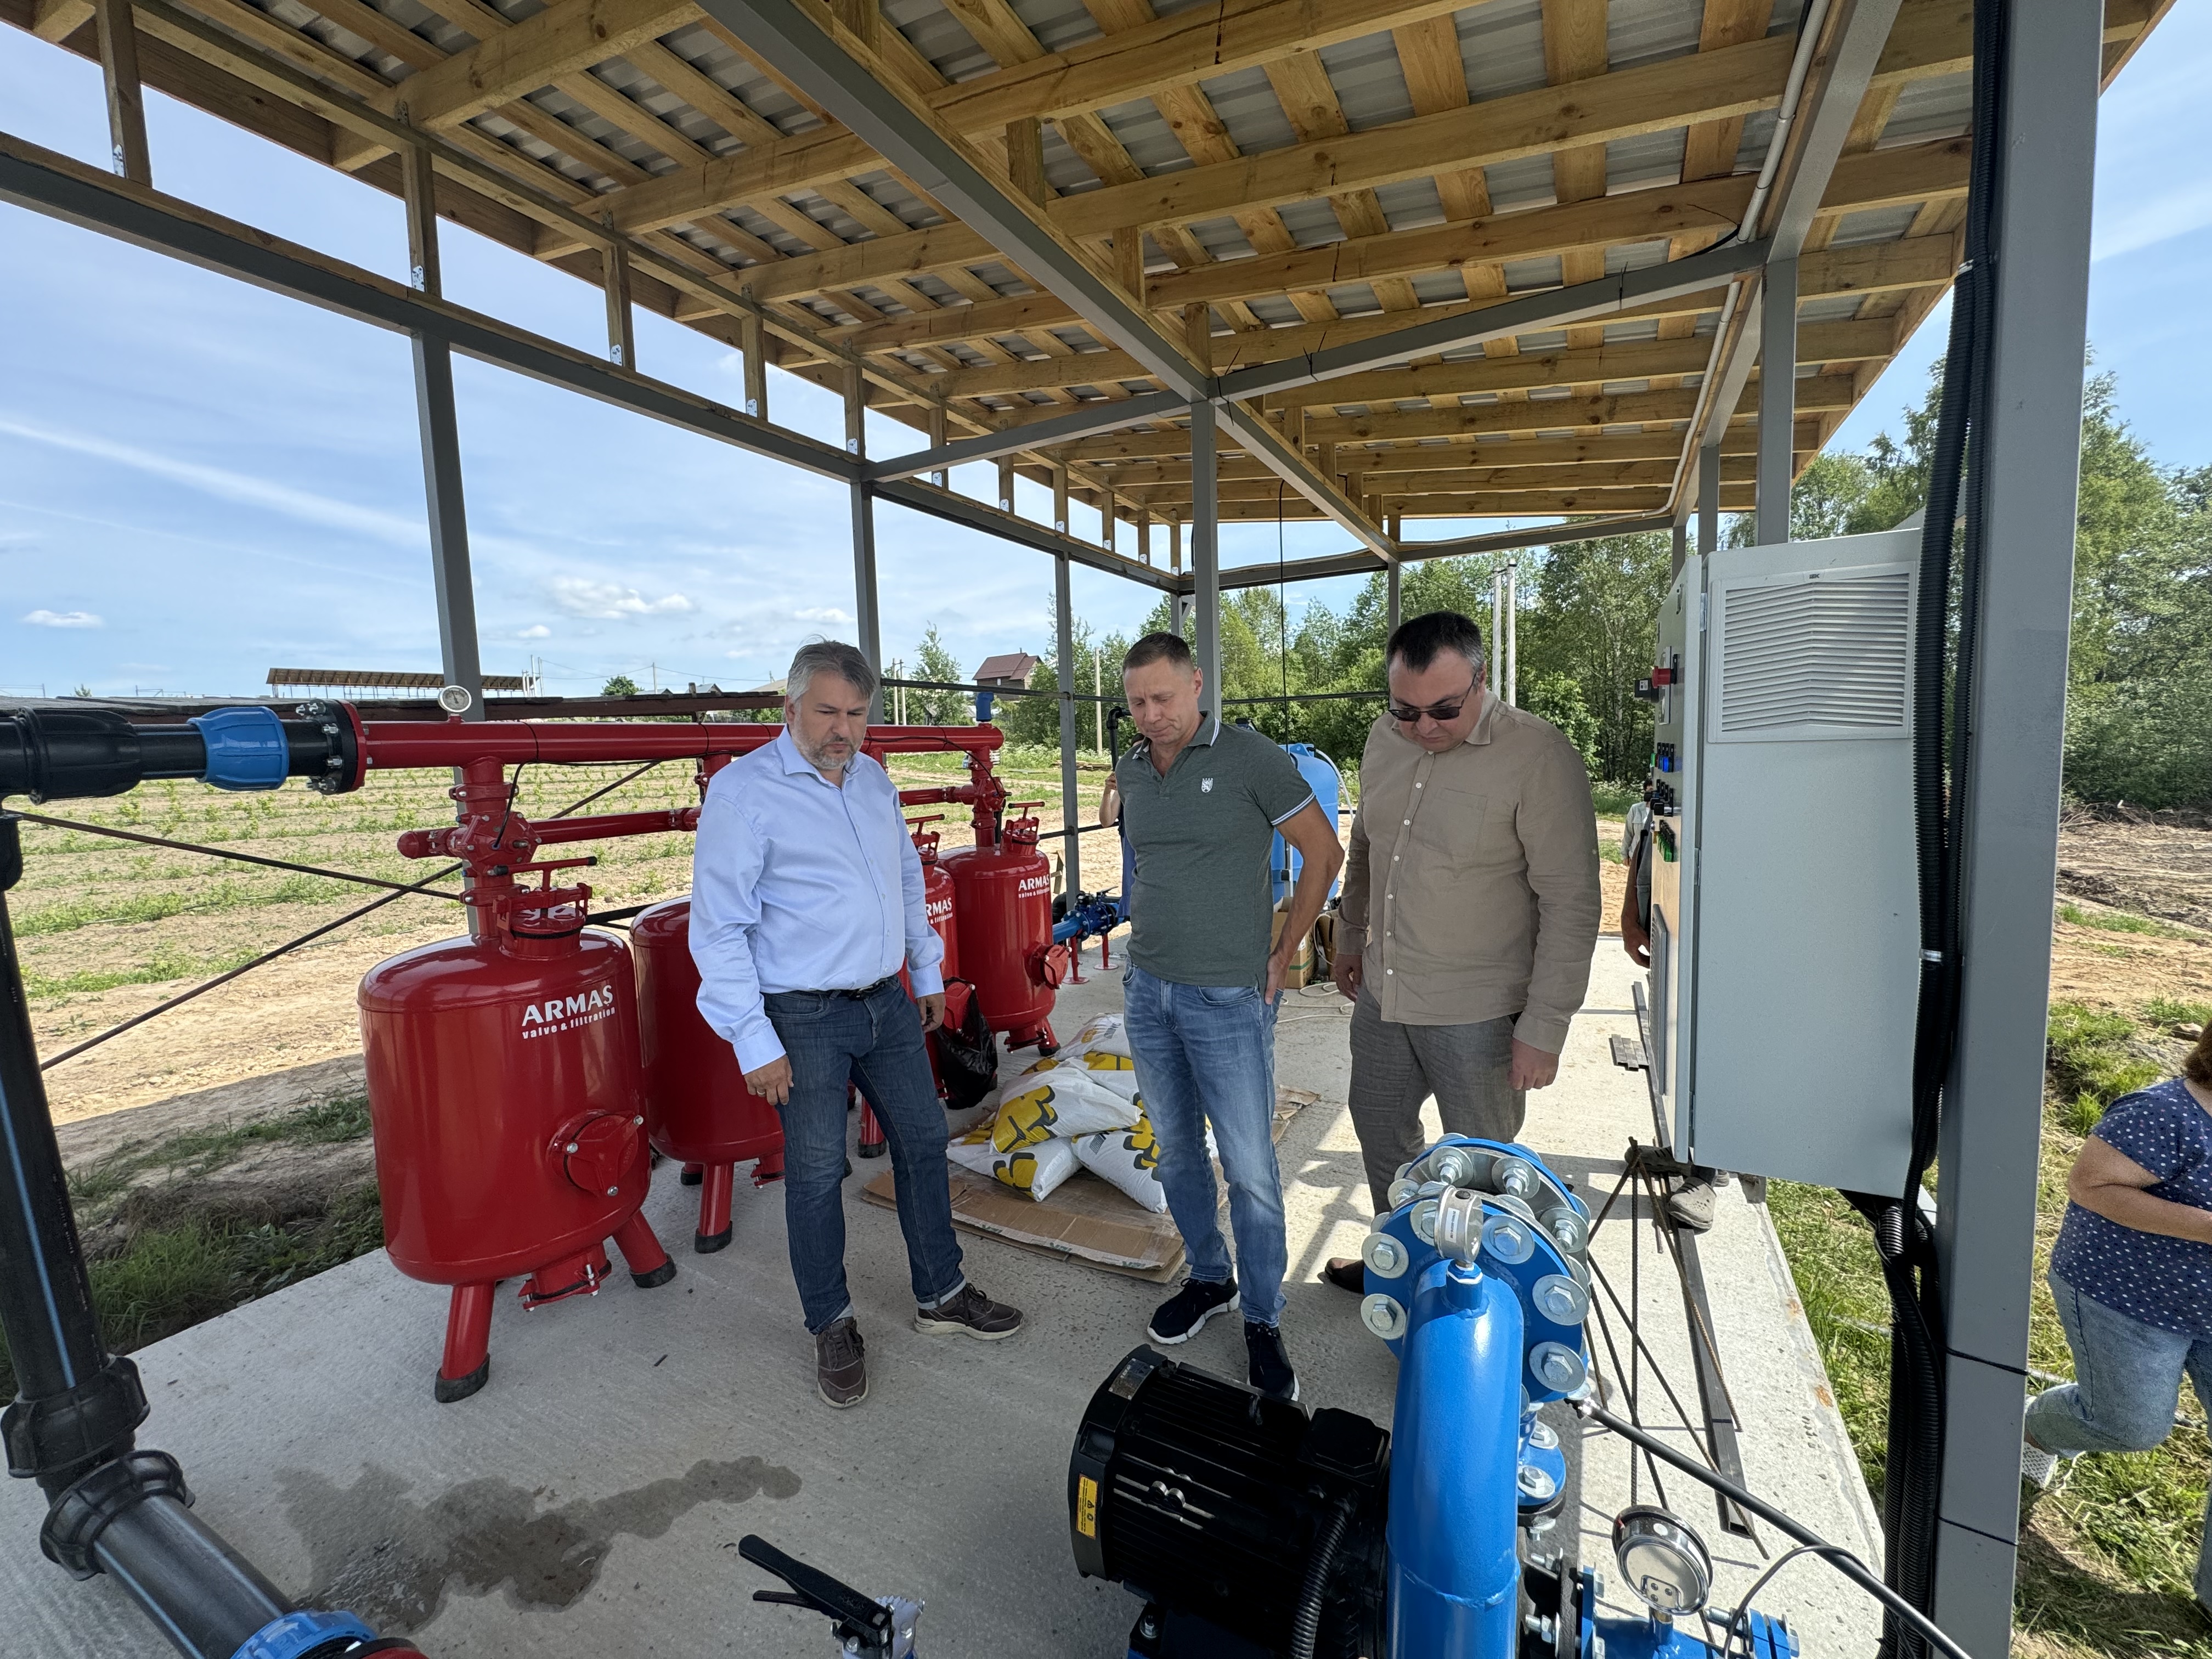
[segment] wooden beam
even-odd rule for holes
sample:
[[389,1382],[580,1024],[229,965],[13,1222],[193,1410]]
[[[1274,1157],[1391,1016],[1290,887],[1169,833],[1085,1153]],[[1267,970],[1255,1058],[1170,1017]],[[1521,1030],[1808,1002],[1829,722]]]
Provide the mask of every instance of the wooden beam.
[[[1423,368],[1381,370],[1322,383],[1285,395],[1310,408],[1365,404],[1700,373],[1705,368],[1710,343],[1693,340],[1628,343],[1579,350],[1565,349],[1509,357],[1432,363]],[[954,372],[924,383],[933,396],[951,398],[1001,395],[1055,386],[1085,386],[1145,377],[1144,369],[1126,352],[1103,350]],[[1897,346],[1890,323],[1878,320],[1809,325],[1802,331],[1802,362],[1814,362],[1887,358]]]
[[[544,86],[559,76],[622,55],[630,46],[672,32],[696,17],[696,7],[686,0],[557,0],[523,21],[416,74],[371,101],[388,115],[404,100],[416,125],[435,131],[450,128]],[[383,147],[358,141],[342,147],[335,163],[349,171],[384,153]]]
[[32,15],[31,31],[40,39],[57,45],[67,40],[94,16],[93,0],[38,0]]
[[[1375,412],[1356,416],[1308,416],[1309,435],[1316,442],[1404,441],[1491,432],[1560,431],[1688,420],[1696,413],[1697,393],[1691,390],[1610,395],[1601,394],[1407,412]],[[1798,381],[1796,406],[1804,411],[1850,407],[1856,396],[1853,375],[1833,373]],[[1755,378],[1738,405],[1737,418],[1746,418],[1756,414]]]
[[[1594,82],[1507,95],[1376,129],[1079,193],[1054,203],[1050,216],[1061,234],[1079,239],[1107,237],[1124,225],[1143,228],[1295,201],[1328,197],[1478,162],[1486,164],[1550,152],[1565,143],[1593,144],[1773,106],[1779,100],[1794,44],[1780,36],[1596,76]],[[701,168],[632,186],[607,198],[619,226],[634,230],[678,223],[765,193],[803,188],[882,164],[866,146],[839,129],[748,150]],[[1892,79],[1951,72],[1970,46],[1971,21],[1960,21],[1964,0],[1907,0],[1882,71]]]
[[[1456,268],[1698,231],[1732,232],[1747,204],[1753,181],[1749,176],[1632,191],[1600,200],[1496,216],[1466,223],[1399,232],[1156,275],[1147,279],[1148,301],[1156,306],[1206,303]],[[962,226],[945,226],[790,259],[739,277],[748,292],[763,299],[984,261],[997,257],[982,238]],[[1844,212],[1964,194],[1970,160],[1966,139],[1953,139],[1843,159],[1823,204]],[[1054,295],[1035,294],[889,321],[842,335],[855,349],[875,350],[1019,331],[1023,327],[1074,320],[1074,313]]]
[[137,27],[129,0],[95,0],[94,11],[111,140],[113,172],[132,182],[151,187],[152,178],[143,107]]

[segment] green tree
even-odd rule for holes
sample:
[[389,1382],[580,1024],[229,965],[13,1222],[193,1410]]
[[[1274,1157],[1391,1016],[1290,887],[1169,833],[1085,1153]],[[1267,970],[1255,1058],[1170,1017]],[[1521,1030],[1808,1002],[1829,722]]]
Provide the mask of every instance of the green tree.
[[1579,696],[1582,717],[1595,723],[1588,756],[1598,777],[1623,781],[1642,777],[1650,758],[1651,706],[1634,696],[1634,687],[1650,665],[1658,611],[1671,580],[1671,538],[1663,532],[1553,545],[1536,562],[1531,600],[1518,617],[1520,680],[1571,720],[1577,718],[1558,682],[1573,685]]
[[[912,723],[945,726],[974,724],[973,705],[969,693],[915,690],[908,695],[908,718]],[[961,664],[943,641],[936,625],[929,626],[917,650],[915,679],[957,684],[967,678]]]
[[627,676],[617,674],[608,678],[603,685],[600,696],[606,697],[625,697],[637,695],[640,689],[633,679]]

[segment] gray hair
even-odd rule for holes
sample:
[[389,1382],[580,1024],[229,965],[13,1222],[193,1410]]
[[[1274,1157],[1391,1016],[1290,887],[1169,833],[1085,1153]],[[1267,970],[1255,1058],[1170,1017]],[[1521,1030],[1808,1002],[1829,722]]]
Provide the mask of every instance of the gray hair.
[[842,641],[817,639],[804,643],[793,658],[786,678],[785,697],[787,702],[794,704],[805,697],[816,675],[826,673],[849,682],[863,696],[872,697],[878,688],[878,677],[857,647]]

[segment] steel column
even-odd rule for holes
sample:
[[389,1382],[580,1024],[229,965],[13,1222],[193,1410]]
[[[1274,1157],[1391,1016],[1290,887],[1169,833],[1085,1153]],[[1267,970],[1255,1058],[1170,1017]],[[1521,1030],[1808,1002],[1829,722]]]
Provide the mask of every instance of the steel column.
[[[471,694],[463,718],[480,721],[485,715],[450,346],[443,337],[417,331],[410,335],[443,679]],[[410,148],[401,157],[410,278],[417,289],[434,300],[442,296],[435,209],[434,179],[428,151]]]
[[1504,609],[1503,621],[1502,661],[1502,696],[1507,705],[1517,707],[1517,561],[1508,561],[1504,569]]
[[1217,716],[1222,712],[1220,617],[1220,579],[1218,533],[1218,461],[1215,410],[1202,400],[1191,405],[1193,490],[1192,560],[1196,637],[1193,647],[1203,678],[1201,701]]
[[1761,288],[1761,372],[1759,415],[1755,544],[1777,545],[1790,541],[1790,502],[1794,465],[1795,391],[1796,356],[1797,261],[1793,258],[1768,264]]
[[1069,911],[1073,913],[1081,885],[1080,836],[1081,812],[1077,757],[1078,730],[1074,689],[1078,677],[1072,597],[1072,561],[1064,555],[1054,558],[1055,631],[1057,638],[1056,671],[1059,696],[1063,871]]
[[1717,440],[1699,449],[1698,463],[1698,520],[1697,545],[1699,555],[1709,555],[1717,550],[1721,465],[1720,444]]
[[1947,1322],[1946,1429],[1934,1614],[1978,1659],[2002,1659],[2008,1646],[2018,1530],[2017,1456],[2024,1401],[2049,981],[2051,928],[2044,904],[2021,902],[2054,882],[2072,583],[2101,13],[2075,0],[2008,0],[1993,227],[1996,290],[1987,413],[1969,511],[1979,517],[1987,557],[1981,574],[1974,668],[1965,701],[1972,750],[1963,780],[1964,915],[1960,1028],[1939,1146],[1939,1247]]
[[[857,471],[848,484],[855,587],[857,647],[872,669],[880,677],[883,665],[872,495],[862,469]],[[846,451],[857,462],[866,454],[866,383],[857,368],[848,367],[844,392]],[[880,686],[872,702],[871,720],[881,720],[884,700]]]

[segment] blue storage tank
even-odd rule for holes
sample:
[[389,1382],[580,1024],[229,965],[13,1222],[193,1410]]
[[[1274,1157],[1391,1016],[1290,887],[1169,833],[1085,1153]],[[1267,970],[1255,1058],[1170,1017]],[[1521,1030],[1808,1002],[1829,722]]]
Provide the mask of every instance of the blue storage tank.
[[[1334,761],[1312,745],[1301,742],[1283,745],[1293,759],[1332,826],[1338,825],[1343,791],[1341,775]],[[1279,832],[1274,837],[1271,856],[1272,897],[1278,902],[1291,890],[1303,859]],[[1340,881],[1332,885],[1330,896],[1334,896]]]

